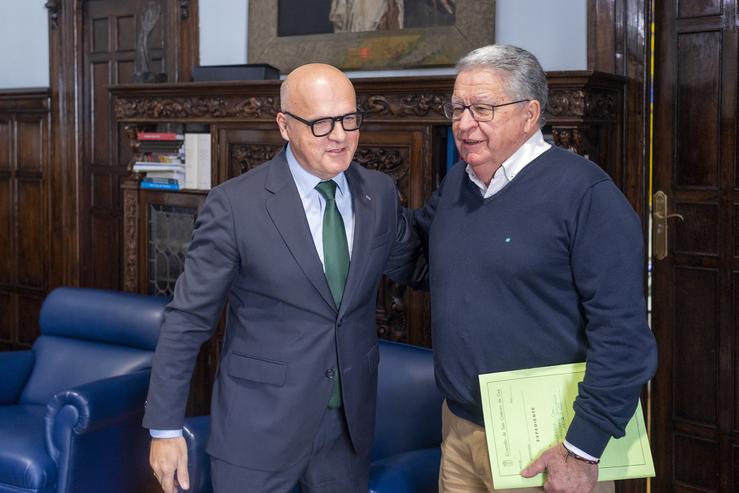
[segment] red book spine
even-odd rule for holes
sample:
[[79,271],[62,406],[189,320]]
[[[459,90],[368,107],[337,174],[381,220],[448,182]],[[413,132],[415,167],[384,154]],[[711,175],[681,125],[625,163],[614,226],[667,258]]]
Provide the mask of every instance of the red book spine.
[[183,138],[182,134],[171,133],[149,132],[139,132],[137,135],[137,140],[168,141],[182,140]]

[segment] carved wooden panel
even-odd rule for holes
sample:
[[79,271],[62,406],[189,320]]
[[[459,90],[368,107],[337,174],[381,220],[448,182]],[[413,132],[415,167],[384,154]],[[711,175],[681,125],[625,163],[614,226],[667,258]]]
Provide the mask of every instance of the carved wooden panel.
[[17,191],[17,217],[18,221],[16,225],[17,241],[16,259],[17,265],[17,281],[19,286],[43,292],[46,286],[47,252],[48,244],[46,240],[47,234],[47,223],[44,219],[45,211],[43,182],[40,178],[32,179],[19,178],[16,183]]
[[685,485],[694,486],[675,490],[679,491],[718,491],[719,479],[719,465],[713,458],[719,453],[719,445],[716,441],[699,439],[692,437],[678,434],[675,438],[675,447],[676,451],[675,460],[676,480]]
[[217,159],[218,165],[216,176],[216,183],[241,175],[275,156],[284,147],[285,142],[282,138],[274,122],[252,124],[249,129],[245,129],[243,125],[239,126],[233,125],[214,125],[211,130],[216,134],[219,145],[220,153]]
[[690,203],[674,202],[674,212],[680,214],[684,219],[677,224],[668,225],[670,233],[667,237],[672,239],[671,252],[685,254],[717,257],[719,253],[719,245],[720,241],[718,231],[720,205],[716,203]]
[[[422,206],[431,194],[440,172],[433,161],[431,153],[432,137],[431,130],[428,126],[414,125],[369,123],[363,128],[357,153],[354,158],[365,167],[383,172],[394,178],[403,206],[416,208]],[[376,316],[379,337],[425,346],[431,347],[430,318],[428,310],[428,295],[407,289],[384,277],[378,295]]]
[[273,120],[279,110],[279,100],[277,96],[256,97],[234,96],[218,96],[179,97],[171,96],[161,98],[139,97],[119,98],[115,101],[114,110],[117,120],[133,120],[144,121],[148,120],[159,121],[191,119],[196,120],[200,119],[207,120],[217,119],[221,120],[236,119],[266,119]]
[[138,182],[126,182],[122,187],[123,192],[124,212],[123,256],[123,287],[124,291],[139,292],[138,285],[139,255],[138,244],[139,230],[138,226],[139,216],[138,189]]
[[48,277],[51,251],[49,223],[50,207],[48,183],[49,177],[49,96],[47,91],[19,91],[0,91],[0,239],[0,345],[0,349],[28,347],[38,334],[38,318],[41,300],[49,288]]
[[720,15],[722,12],[722,0],[679,0],[678,5],[678,16],[682,18],[698,17],[710,15]]
[[674,375],[675,409],[675,418],[693,423],[716,425],[718,390],[715,378],[718,368],[717,352],[719,307],[718,302],[718,272],[713,269],[686,267],[680,267],[675,270],[676,282],[685,287],[677,292],[674,306],[675,314],[674,341],[675,361],[672,370]]
[[719,132],[720,128],[719,111],[722,96],[719,82],[722,54],[721,33],[711,32],[687,33],[678,35],[678,52],[679,60],[676,117],[677,122],[675,183],[678,187],[713,188],[719,187]]
[[229,157],[229,176],[237,176],[247,172],[265,162],[270,160],[280,152],[284,145],[277,144],[262,144],[230,143],[227,150]]

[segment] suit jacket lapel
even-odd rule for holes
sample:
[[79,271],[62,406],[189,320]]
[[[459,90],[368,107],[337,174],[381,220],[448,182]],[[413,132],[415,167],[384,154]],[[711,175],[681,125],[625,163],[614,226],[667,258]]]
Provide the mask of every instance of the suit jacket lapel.
[[265,184],[265,188],[274,195],[267,198],[265,205],[268,213],[291,253],[304,273],[331,309],[336,310],[335,304],[326,280],[321,262],[317,254],[297,188],[291,174],[283,151],[270,164]]
[[350,266],[341,306],[340,313],[344,313],[353,299],[354,294],[357,290],[359,283],[364,282],[363,276],[368,260],[371,239],[373,234],[374,214],[373,198],[365,183],[357,169],[358,164],[352,163],[345,173],[351,191],[354,216],[354,236]]

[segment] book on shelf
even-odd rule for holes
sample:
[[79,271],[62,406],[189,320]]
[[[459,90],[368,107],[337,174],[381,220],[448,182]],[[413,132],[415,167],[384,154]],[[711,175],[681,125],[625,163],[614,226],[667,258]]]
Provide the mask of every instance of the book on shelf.
[[150,171],[145,174],[143,181],[165,183],[177,183],[181,189],[185,189],[185,175],[183,172],[175,171]]
[[179,153],[183,145],[183,141],[139,141],[138,144],[139,149],[143,152],[156,152]]
[[159,190],[174,191],[180,191],[180,186],[176,181],[173,183],[165,183],[157,181],[147,181],[145,178],[140,184],[141,189]]
[[209,190],[211,187],[211,136],[207,133],[187,133],[185,136],[185,188]]
[[172,163],[168,164],[164,163],[149,162],[143,161],[138,161],[134,163],[133,168],[134,172],[146,172],[169,171],[178,171],[184,173],[185,171],[185,166],[182,164],[176,164]]
[[140,162],[150,162],[154,163],[175,164],[182,164],[183,162],[182,157],[180,153],[147,152],[143,152],[141,157]]
[[184,135],[172,132],[137,132],[137,140],[142,141],[180,141],[184,140]]

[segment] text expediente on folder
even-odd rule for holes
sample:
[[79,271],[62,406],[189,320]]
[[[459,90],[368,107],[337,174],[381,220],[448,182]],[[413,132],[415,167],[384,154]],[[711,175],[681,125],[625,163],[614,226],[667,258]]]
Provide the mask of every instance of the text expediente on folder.
[[[573,403],[578,391],[578,383],[584,379],[586,363],[577,363],[479,375],[486,435],[495,489],[534,487],[544,485],[545,478],[543,473],[531,478],[521,477],[520,472],[546,450],[564,440],[569,425],[574,417]],[[653,477],[655,472],[641,405],[640,402],[634,416],[627,425],[625,436],[619,439],[611,438],[601,458],[599,465],[599,481]]]

